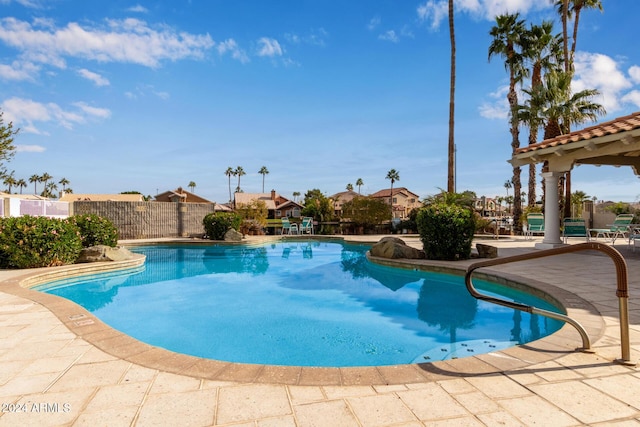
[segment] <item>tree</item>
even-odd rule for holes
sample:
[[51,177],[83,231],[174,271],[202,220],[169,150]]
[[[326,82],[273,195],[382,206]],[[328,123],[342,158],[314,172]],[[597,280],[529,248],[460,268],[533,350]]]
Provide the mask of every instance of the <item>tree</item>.
[[232,168],[230,167],[229,166],[225,172],[225,174],[228,178],[229,192],[229,203],[231,203],[233,199],[232,196],[231,190],[231,186],[230,182],[231,176],[235,176],[235,170]]
[[34,184],[34,195],[37,195],[37,183],[40,182],[41,182],[41,178],[39,175],[35,174],[29,178],[29,182]]
[[[542,25],[531,25],[529,30],[525,33],[523,55],[530,64],[531,68],[531,88],[538,88],[542,83],[542,75],[548,71],[557,69],[562,62],[562,39],[560,35],[553,35],[553,23],[549,21],[543,21]],[[543,124],[539,118],[538,110],[541,106],[528,101],[524,106],[519,106],[518,119],[529,128],[529,137],[528,144],[532,145],[537,143],[539,129]],[[529,166],[528,189],[528,207],[534,207],[536,202],[536,164],[532,162]]]
[[56,197],[55,192],[58,188],[56,183],[54,182],[48,182],[45,187],[45,189],[42,194],[46,197]]
[[66,193],[67,191],[67,190],[66,186],[70,184],[70,181],[64,177],[60,179],[58,183],[61,185],[62,185],[62,191]]
[[582,214],[583,204],[592,198],[582,191],[574,191],[571,196],[571,201],[573,208],[574,214],[573,212],[572,217],[580,217]]
[[450,89],[449,112],[449,125],[448,148],[448,170],[447,191],[451,193],[455,192],[455,151],[454,128],[455,104],[455,88],[456,66],[456,49],[454,27],[454,0],[448,0],[448,15],[450,38],[451,51],[450,66]]
[[188,185],[188,186],[191,190],[192,194],[193,193],[196,186],[196,183],[194,181],[190,181]]
[[6,186],[7,184],[8,189],[7,193],[11,194],[12,190],[12,187],[17,185],[17,181],[14,176],[14,171],[13,171],[9,174],[5,174],[3,181]]
[[349,191],[353,191],[353,185],[350,183],[348,183],[346,187],[346,190]]
[[23,188],[26,188],[27,186],[27,184],[25,180],[21,178],[17,180],[16,185],[17,186],[20,188],[20,194],[22,194]]
[[266,166],[262,166],[258,173],[262,175],[262,193],[264,193],[264,190],[265,176],[270,173],[269,172]]
[[311,217],[320,222],[321,227],[319,233],[324,234],[324,226],[321,222],[333,220],[334,212],[333,207],[329,199],[318,189],[311,189],[313,190],[308,190],[304,197],[302,215]]
[[[500,15],[496,17],[496,25],[491,29],[490,34],[493,39],[489,48],[489,60],[497,54],[505,59],[505,67],[509,73],[509,90],[507,96],[510,108],[510,124],[512,156],[520,146],[519,137],[518,100],[516,86],[528,73],[524,65],[524,57],[518,49],[522,49],[523,36],[526,31],[523,20],[519,19],[519,13]],[[522,232],[522,226],[520,219],[522,212],[520,167],[514,166],[512,180],[514,191],[514,205],[513,216],[516,232]]]
[[11,122],[5,125],[4,123],[3,116],[4,113],[0,109],[0,172],[3,173],[5,172],[5,168],[3,162],[11,160],[15,154],[15,147],[13,144],[15,134],[16,136],[19,133],[20,129],[13,130],[13,123]]
[[52,179],[53,177],[46,172],[44,172],[40,177],[40,183],[41,181],[44,185],[44,187],[43,194],[47,189],[47,187],[48,181]]
[[358,187],[358,192],[360,195],[361,191],[361,186],[365,184],[364,183],[362,179],[360,178],[359,177],[356,181],[355,185]]
[[391,219],[387,205],[383,200],[377,198],[356,196],[351,201],[347,202],[342,206],[343,218],[347,218],[357,226],[364,227],[373,227]]
[[240,180],[242,176],[246,175],[245,171],[244,170],[241,166],[239,166],[235,169],[234,174],[234,175],[238,177],[238,182],[236,192],[241,192]]
[[509,197],[509,189],[513,188],[512,187],[512,182],[510,180],[506,180],[504,184],[504,189],[505,187],[507,197]]
[[390,169],[392,170],[389,170],[385,178],[385,179],[389,179],[391,182],[390,196],[390,200],[392,219],[393,217],[393,185],[395,182],[400,180],[399,173],[394,169]]
[[294,200],[294,202],[297,202],[297,198],[301,195],[301,193],[297,191],[295,191],[292,193]]

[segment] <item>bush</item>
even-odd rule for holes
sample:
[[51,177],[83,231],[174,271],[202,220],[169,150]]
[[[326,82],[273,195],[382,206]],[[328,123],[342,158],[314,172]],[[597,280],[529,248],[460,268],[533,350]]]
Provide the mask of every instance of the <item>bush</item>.
[[80,253],[82,246],[80,231],[74,223],[67,219],[56,219],[44,217],[35,217],[26,215],[20,217],[0,218],[0,268],[16,268],[21,269],[25,268],[48,267],[75,263]]
[[458,205],[441,203],[435,203],[421,209],[418,213],[416,219],[418,230],[427,258],[438,260],[457,260],[470,258],[472,241],[475,230],[475,216],[470,209]]
[[111,221],[107,219],[94,214],[86,214],[82,215],[77,215],[70,217],[70,221],[74,223],[80,231],[81,239],[83,247],[89,247],[97,245],[104,245],[112,247],[117,246],[118,236],[118,231]]
[[205,216],[203,220],[203,224],[205,231],[207,237],[212,240],[223,240],[226,232],[232,228],[238,230],[240,226],[241,217],[234,213],[227,213],[220,212],[216,213],[211,213]]

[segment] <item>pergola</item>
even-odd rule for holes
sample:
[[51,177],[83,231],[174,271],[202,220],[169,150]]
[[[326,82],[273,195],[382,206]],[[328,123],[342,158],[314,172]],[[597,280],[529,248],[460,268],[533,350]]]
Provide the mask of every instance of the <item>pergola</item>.
[[584,164],[595,165],[631,166],[636,175],[640,175],[640,112],[636,112],[626,116],[540,142],[540,143],[519,148],[509,162],[514,166],[522,166],[533,163],[542,163],[547,162],[548,168],[542,174],[545,187],[545,234],[542,242],[535,246],[542,249],[562,246],[559,227],[558,191],[557,190],[560,177],[576,165]]

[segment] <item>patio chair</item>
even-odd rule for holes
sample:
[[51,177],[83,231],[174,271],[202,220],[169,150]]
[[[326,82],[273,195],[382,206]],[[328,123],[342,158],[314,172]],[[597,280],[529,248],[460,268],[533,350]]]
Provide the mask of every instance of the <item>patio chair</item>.
[[629,233],[629,227],[633,220],[634,216],[633,214],[621,214],[616,216],[614,223],[610,225],[608,229],[590,229],[589,232],[591,233],[595,233],[595,239],[602,237],[606,239],[611,239],[613,245],[615,242],[616,238],[621,237],[625,238]]
[[587,242],[590,240],[590,235],[589,231],[586,226],[584,219],[580,218],[564,218],[563,223],[563,238],[565,245],[567,242],[569,237],[585,237]]
[[307,233],[309,234],[313,234],[313,218],[311,217],[303,217],[303,219],[299,229],[300,233],[303,234]]
[[541,213],[535,213],[531,212],[533,213],[528,213],[526,219],[527,225],[525,233],[525,239],[531,240],[534,234],[540,234],[544,235],[544,215]]
[[290,234],[288,235],[294,234],[298,234],[298,228],[297,224],[289,222],[289,218],[281,218],[282,226],[282,234]]

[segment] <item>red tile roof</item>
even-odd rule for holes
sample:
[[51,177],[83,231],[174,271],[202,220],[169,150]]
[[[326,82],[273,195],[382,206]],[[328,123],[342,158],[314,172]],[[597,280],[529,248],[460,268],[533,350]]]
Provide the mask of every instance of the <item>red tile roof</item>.
[[516,154],[525,153],[547,148],[565,145],[574,142],[582,141],[604,136],[611,135],[640,128],[640,112],[634,112],[632,114],[614,119],[600,124],[576,131],[550,139],[541,142],[533,145],[522,147],[516,150]]

